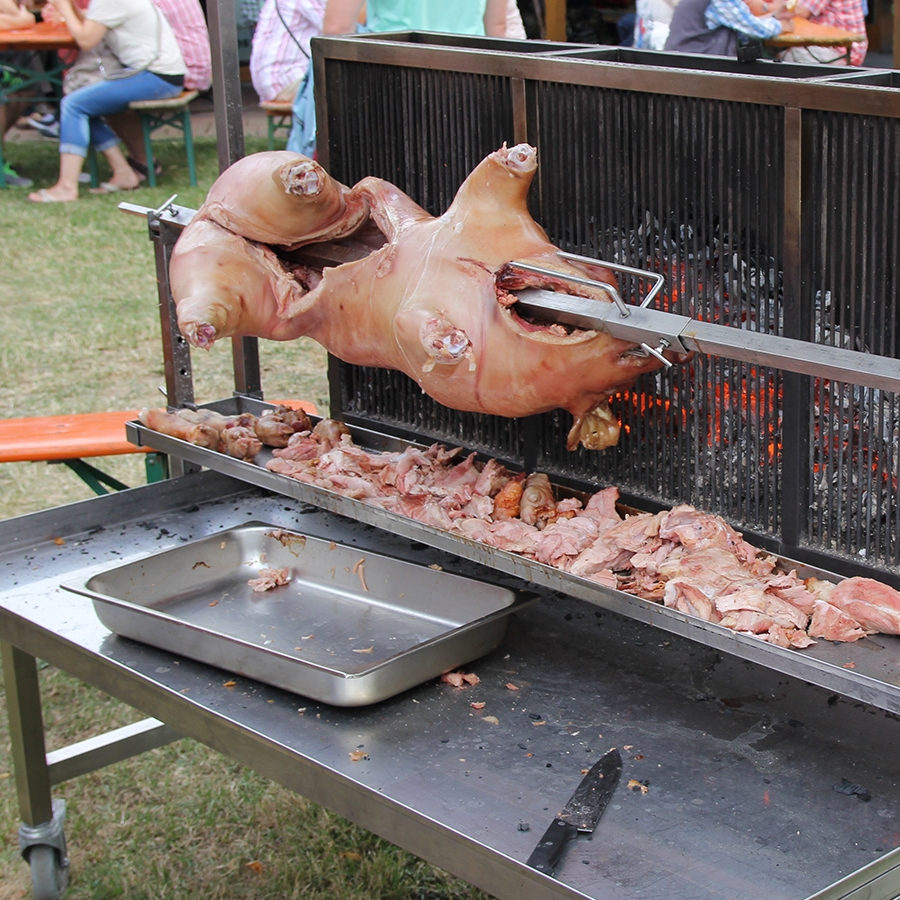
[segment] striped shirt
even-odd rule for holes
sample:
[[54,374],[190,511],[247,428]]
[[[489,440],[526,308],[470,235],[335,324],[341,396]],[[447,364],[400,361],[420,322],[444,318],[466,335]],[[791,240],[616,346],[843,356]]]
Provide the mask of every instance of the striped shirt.
[[[866,35],[865,16],[862,0],[803,0],[804,5],[808,7],[811,12],[810,21],[819,24],[828,25],[854,33]],[[863,65],[869,41],[865,40],[851,45],[850,61],[851,65],[859,66]]]
[[271,101],[282,91],[300,80],[308,68],[311,38],[322,33],[325,0],[266,0],[261,11],[252,42],[250,69],[252,84],[261,101]]
[[211,85],[211,51],[208,31],[203,11],[198,0],[154,0],[155,4],[165,16],[171,26],[183,57],[186,70],[183,87],[188,90],[206,91]]

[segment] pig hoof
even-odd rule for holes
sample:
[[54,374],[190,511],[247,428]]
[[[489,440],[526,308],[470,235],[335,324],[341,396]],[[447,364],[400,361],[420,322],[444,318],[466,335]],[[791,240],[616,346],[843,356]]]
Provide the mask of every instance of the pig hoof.
[[616,445],[619,439],[620,426],[605,400],[584,416],[576,416],[574,424],[567,437],[567,449],[573,452],[580,444],[590,450],[602,450]]
[[497,154],[509,169],[517,173],[529,173],[537,167],[537,152],[535,148],[525,142],[508,149],[504,146]]
[[193,324],[184,326],[181,330],[188,341],[191,345],[200,349],[208,349],[215,342],[217,335],[214,326],[207,324]]
[[316,197],[321,193],[325,185],[326,173],[314,160],[304,159],[295,165],[287,167],[282,173],[282,179],[286,192],[300,197]]

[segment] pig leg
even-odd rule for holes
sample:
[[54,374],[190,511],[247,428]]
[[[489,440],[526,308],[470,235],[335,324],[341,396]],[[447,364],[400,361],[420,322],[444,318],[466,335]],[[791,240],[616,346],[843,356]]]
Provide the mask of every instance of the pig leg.
[[256,242],[294,248],[316,241],[337,240],[350,235],[367,220],[368,209],[364,196],[354,193],[334,179],[315,161],[288,151],[270,151],[244,157],[222,173],[213,185],[198,213],[199,218],[210,219],[229,231]]
[[233,335],[264,337],[273,340],[293,340],[307,332],[303,317],[284,319],[287,304],[300,301],[307,293],[307,287],[285,268],[270,249],[244,239],[208,220],[195,219],[184,231],[175,246],[170,265],[170,283],[175,301],[179,328],[193,346],[207,349],[216,340]]
[[607,401],[603,401],[586,413],[574,415],[574,423],[567,436],[567,450],[574,451],[581,443],[586,449],[595,450],[601,450],[616,445],[619,439],[620,431],[619,423],[613,414]]

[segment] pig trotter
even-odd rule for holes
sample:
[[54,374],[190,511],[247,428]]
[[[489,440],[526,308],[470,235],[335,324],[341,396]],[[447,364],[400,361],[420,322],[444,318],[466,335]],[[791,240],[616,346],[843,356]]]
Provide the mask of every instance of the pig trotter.
[[567,437],[567,450],[572,451],[578,448],[579,443],[589,450],[602,450],[616,445],[618,441],[621,427],[609,407],[608,400],[600,403],[593,409],[585,415],[576,415],[574,423]]
[[285,166],[279,174],[286,192],[299,197],[315,198],[320,194],[325,186],[327,175],[318,163],[310,159],[302,158],[295,165]]
[[186,325],[183,329],[186,338],[191,345],[200,349],[210,349],[217,337],[216,330],[213,325],[207,323],[205,324],[196,324]]

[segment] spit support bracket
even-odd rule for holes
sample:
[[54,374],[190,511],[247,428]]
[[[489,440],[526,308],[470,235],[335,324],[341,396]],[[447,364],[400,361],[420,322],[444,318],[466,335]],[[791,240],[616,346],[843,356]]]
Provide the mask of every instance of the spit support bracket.
[[196,214],[197,210],[176,205],[174,201],[177,195],[173,195],[156,209],[126,202],[118,203],[118,209],[127,214],[147,218],[149,226],[158,228],[158,223],[163,221],[176,229],[182,229],[186,227]]
[[565,293],[532,288],[512,292],[518,299],[517,310],[534,319],[569,325],[579,328],[604,332],[615,338],[634,343],[643,353],[655,356],[668,366],[672,363],[662,355],[667,349],[677,353],[693,352],[732,359],[806,375],[895,392],[900,391],[900,360],[883,356],[701,321],[649,307],[649,303],[659,291],[663,279],[659,274],[561,252],[563,257],[654,280],[655,285],[639,305],[625,304],[613,285],[519,262],[511,262],[510,267],[607,291],[614,303],[609,303]]

